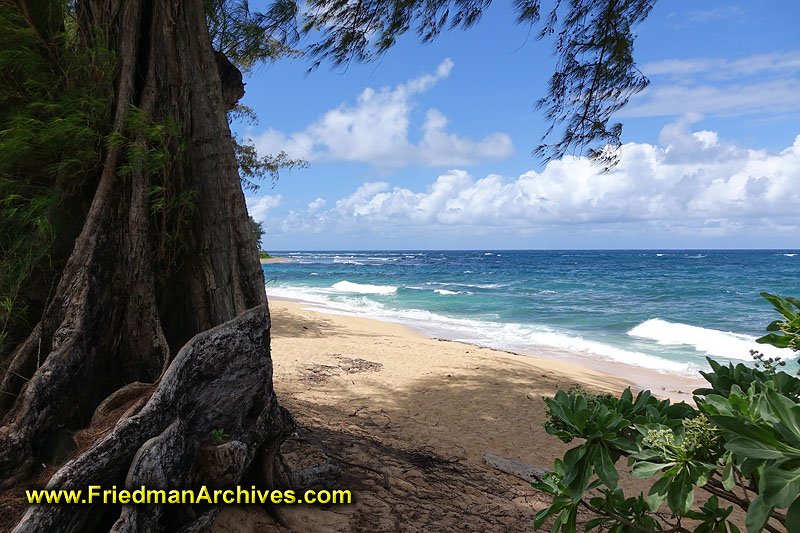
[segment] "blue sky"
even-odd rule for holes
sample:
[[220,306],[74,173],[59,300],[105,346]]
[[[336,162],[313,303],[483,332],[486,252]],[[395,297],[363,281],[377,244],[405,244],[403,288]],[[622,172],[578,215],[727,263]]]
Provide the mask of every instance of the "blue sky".
[[552,43],[531,39],[526,27],[516,26],[509,2],[496,2],[472,30],[447,32],[432,44],[422,45],[411,35],[403,38],[377,63],[350,65],[346,71],[323,67],[306,76],[308,63],[301,58],[260,67],[248,77],[243,103],[255,109],[260,119],[258,126],[234,125],[239,134],[252,138],[262,154],[285,152],[310,161],[307,169],[284,172],[274,189],[266,182],[256,193],[247,193],[249,211],[266,227],[265,250],[347,249],[796,248],[800,245],[800,49],[796,33],[800,3],[752,0],[748,2],[660,0],[647,21],[638,28],[635,59],[652,83],[620,113],[624,145],[620,165],[606,176],[580,156],[544,164],[530,155],[547,125],[533,104],[544,92],[553,68]]

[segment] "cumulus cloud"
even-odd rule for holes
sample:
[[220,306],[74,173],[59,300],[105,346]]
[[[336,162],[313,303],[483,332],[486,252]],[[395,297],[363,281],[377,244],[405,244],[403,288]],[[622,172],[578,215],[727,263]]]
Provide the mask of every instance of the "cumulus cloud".
[[264,222],[267,220],[267,216],[270,210],[278,206],[282,200],[282,195],[277,195],[273,196],[269,195],[265,195],[260,197],[252,197],[246,198],[246,203],[249,214],[258,222]]
[[641,69],[652,81],[651,86],[631,100],[630,104],[619,113],[619,117],[641,117],[679,115],[688,111],[718,116],[773,115],[800,110],[800,79],[796,76],[800,70],[800,49],[790,51],[758,54],[736,59],[706,58],[670,59],[644,64]]
[[323,198],[319,197],[313,201],[308,204],[308,209],[309,213],[315,213],[325,206],[326,202]]
[[335,161],[366,162],[376,166],[397,168],[413,164],[429,166],[465,166],[488,160],[499,160],[510,156],[514,150],[510,137],[504,133],[494,132],[477,141],[447,131],[447,118],[433,107],[427,111],[425,120],[421,127],[422,137],[418,143],[410,142],[411,122],[410,116],[414,105],[414,96],[427,91],[449,76],[454,64],[450,59],[445,59],[434,73],[429,73],[392,88],[387,87],[377,90],[368,87],[358,96],[354,105],[343,104],[336,108],[328,111],[301,131],[290,133],[269,129],[252,138],[261,154],[286,152],[292,156],[310,161],[328,160]]
[[792,145],[781,152],[746,149],[721,140],[714,131],[691,131],[690,125],[699,117],[688,116],[664,128],[658,145],[631,143],[623,145],[620,164],[605,176],[587,158],[567,157],[549,163],[541,172],[527,171],[513,180],[494,174],[477,179],[464,170],[451,170],[438,176],[424,191],[416,191],[382,182],[368,182],[327,209],[301,213],[293,212],[275,223],[280,233],[289,234],[328,232],[378,235],[429,234],[444,230],[460,232],[531,234],[572,225],[595,227],[627,226],[640,229],[652,225],[705,235],[731,235],[745,227],[758,227],[796,232],[800,225],[800,135]]

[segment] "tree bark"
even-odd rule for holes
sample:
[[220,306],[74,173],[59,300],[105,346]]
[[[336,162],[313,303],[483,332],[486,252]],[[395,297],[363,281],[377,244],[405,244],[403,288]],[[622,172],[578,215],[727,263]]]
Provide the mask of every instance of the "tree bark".
[[[142,395],[141,409],[119,420],[111,432],[58,470],[47,486],[87,490],[88,485],[156,484],[180,489],[207,479],[227,487],[249,476],[266,483],[264,457],[277,461],[279,446],[294,423],[274,397],[269,346],[269,318],[261,268],[250,229],[225,112],[242,93],[241,77],[227,75],[224,88],[209,38],[202,0],[82,0],[77,7],[80,28],[88,47],[102,42],[114,51],[118,68],[110,132],[125,135],[135,145],[146,147],[147,137],[129,127],[130,107],[135,106],[158,124],[175,123],[179,133],[167,147],[177,158],[162,173],[130,165],[125,147],[109,147],[104,154],[101,174],[85,222],[39,323],[12,356],[10,369],[29,380],[4,376],[5,395],[0,406],[0,487],[9,487],[37,473],[53,434],[88,427],[99,405],[101,415],[123,399]],[[93,529],[156,530],[168,522],[170,530],[212,520],[215,514],[190,508],[167,513],[165,509],[105,508],[90,520],[88,506],[39,506],[29,509],[16,530],[84,531]],[[151,195],[156,182],[178,193],[190,192],[195,206],[177,229],[184,253],[173,256],[158,253],[165,235],[152,211]],[[220,444],[209,440],[212,429],[224,429],[233,440]]]

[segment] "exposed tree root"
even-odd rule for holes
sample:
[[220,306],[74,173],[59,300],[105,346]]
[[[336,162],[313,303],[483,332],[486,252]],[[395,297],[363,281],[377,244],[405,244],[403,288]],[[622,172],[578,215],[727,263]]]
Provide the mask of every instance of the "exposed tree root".
[[[49,489],[87,490],[89,484],[109,488],[115,484],[135,489],[144,485],[149,489],[197,488],[200,484],[213,488],[227,488],[240,483],[247,473],[255,457],[276,442],[281,442],[294,427],[289,414],[278,405],[271,384],[271,360],[268,356],[268,336],[269,318],[266,306],[260,306],[231,321],[197,335],[180,350],[148,401],[137,414],[120,420],[112,431],[79,456],[60,468],[47,485]],[[111,531],[155,531],[166,522],[176,531],[182,527],[201,529],[216,515],[210,509],[188,505],[162,505],[140,506],[127,505],[111,509],[118,514]],[[37,505],[29,507],[14,532],[57,531],[84,531],[88,512],[99,513],[110,506]],[[211,435],[214,429],[223,429],[230,439],[220,441]]]

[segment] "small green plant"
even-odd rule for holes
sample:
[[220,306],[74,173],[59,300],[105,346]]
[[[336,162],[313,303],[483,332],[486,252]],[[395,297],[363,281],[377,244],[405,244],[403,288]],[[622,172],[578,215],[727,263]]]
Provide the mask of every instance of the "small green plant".
[[213,429],[211,432],[213,437],[220,441],[224,439],[229,437],[230,435],[226,434],[224,430],[225,429],[219,428],[221,429]]
[[[553,398],[546,398],[546,431],[567,443],[577,439],[584,441],[555,461],[553,472],[532,486],[553,496],[552,505],[536,514],[534,528],[539,529],[552,517],[554,532],[576,533],[579,508],[591,511],[597,516],[585,523],[585,532],[600,529],[614,533],[671,531],[685,533],[740,533],[739,527],[729,519],[735,507],[746,511],[746,532],[800,531],[800,379],[779,370],[779,360],[758,358],[760,369],[741,364],[724,366],[710,359],[711,372],[700,372],[711,387],[694,390],[696,407],[654,398],[647,390],[634,397],[629,388],[619,397],[594,394],[579,387],[557,392]],[[772,331],[758,342],[800,350],[800,300],[761,293],[786,319],[771,323],[767,330]],[[649,492],[628,498],[618,486],[619,474],[616,463],[625,456],[633,477],[655,479]],[[709,497],[702,506],[695,505],[695,492],[702,489]]]

